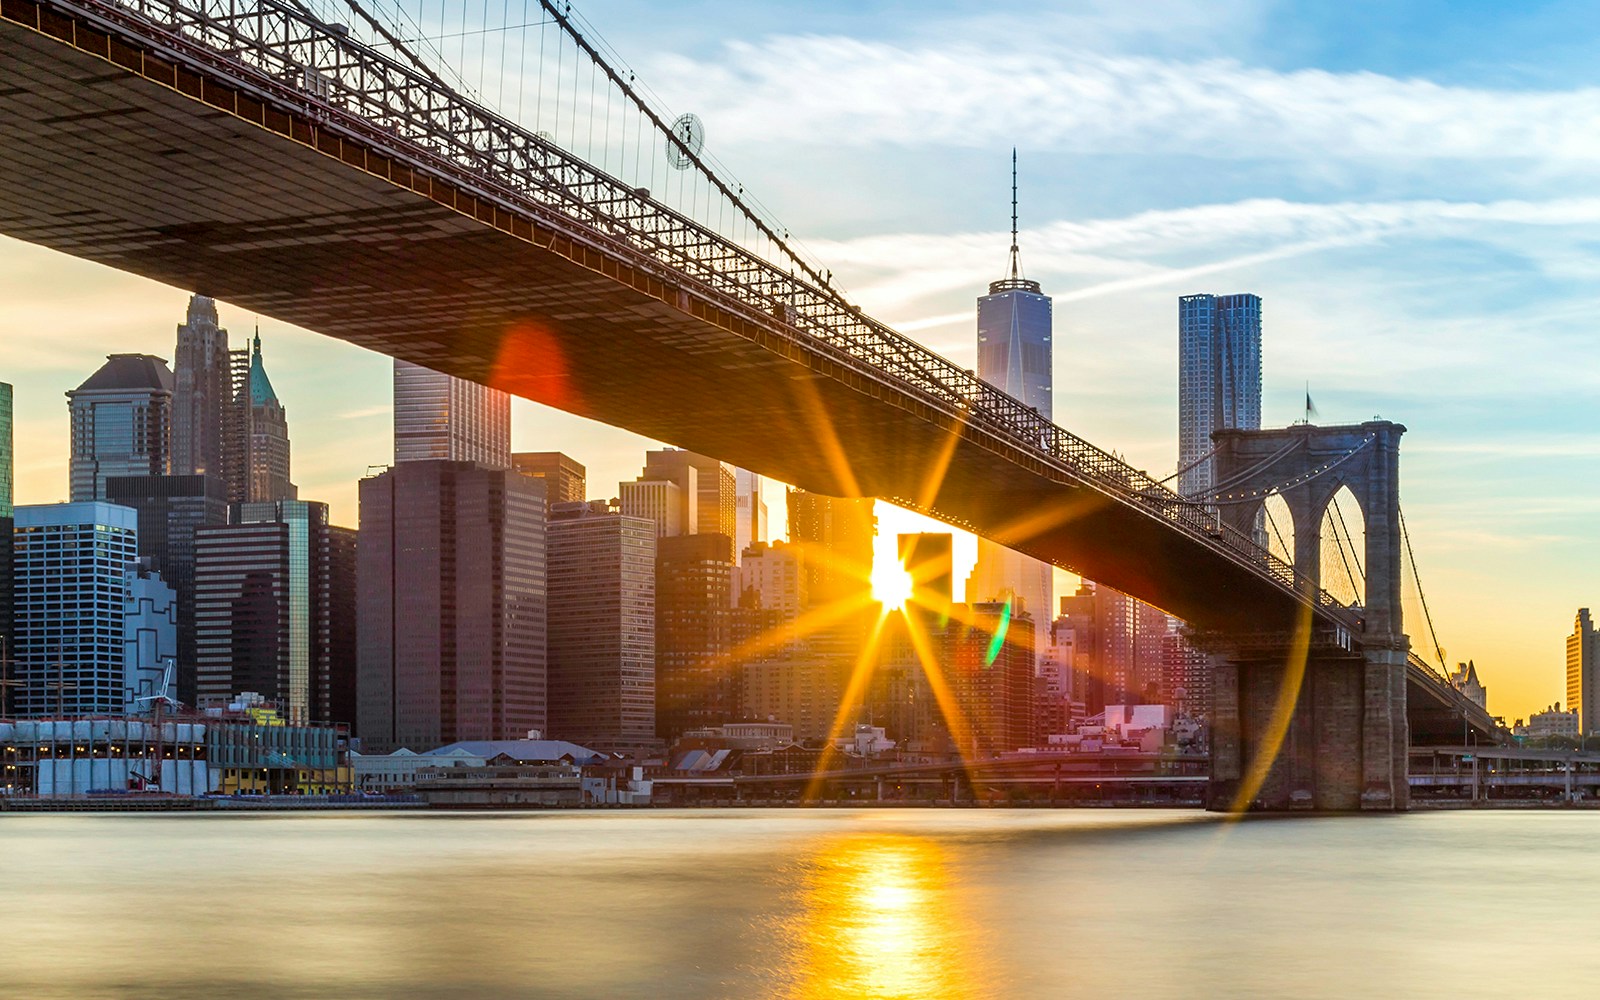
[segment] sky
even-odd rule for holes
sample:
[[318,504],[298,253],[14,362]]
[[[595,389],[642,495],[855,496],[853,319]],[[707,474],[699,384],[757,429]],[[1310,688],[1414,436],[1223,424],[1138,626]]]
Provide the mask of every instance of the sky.
[[[1263,296],[1264,425],[1299,420],[1308,384],[1322,424],[1382,417],[1404,423],[1402,499],[1431,613],[1450,663],[1473,659],[1496,714],[1520,718],[1564,697],[1564,641],[1577,607],[1600,605],[1600,375],[1595,318],[1600,308],[1600,7],[1583,3],[1279,3],[1255,0],[1052,3],[742,3],[584,0],[573,7],[671,111],[694,111],[706,125],[706,148],[775,214],[865,310],[968,368],[975,364],[975,299],[1007,264],[1011,147],[1019,149],[1022,266],[1055,300],[1055,415],[1064,427],[1162,477],[1176,465],[1176,298],[1187,292],[1253,292]],[[170,356],[188,293],[0,237],[0,379],[17,385],[17,501],[50,502],[66,497],[67,391],[113,350]],[[239,342],[259,321],[268,371],[289,412],[300,496],[330,502],[336,521],[355,524],[357,479],[392,458],[388,359],[221,303],[222,320]],[[513,412],[516,449],[565,451],[589,467],[592,496],[610,496],[640,469],[646,440],[519,400]],[[886,534],[915,522],[886,514]],[[781,487],[766,496],[781,525]],[[523,23],[513,1],[500,23]]]

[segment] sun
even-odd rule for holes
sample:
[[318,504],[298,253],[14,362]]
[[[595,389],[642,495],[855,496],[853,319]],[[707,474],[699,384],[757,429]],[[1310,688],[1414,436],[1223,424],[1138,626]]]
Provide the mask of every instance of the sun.
[[895,536],[880,534],[875,540],[873,561],[870,580],[873,598],[887,610],[901,609],[911,598],[913,591],[912,577],[900,561],[895,546]]

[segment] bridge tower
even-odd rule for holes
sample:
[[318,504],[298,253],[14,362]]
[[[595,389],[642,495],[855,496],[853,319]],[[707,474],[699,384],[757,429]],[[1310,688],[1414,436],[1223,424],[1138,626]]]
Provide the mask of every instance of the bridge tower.
[[1404,426],[1378,419],[1357,425],[1322,427],[1305,424],[1270,430],[1225,430],[1214,433],[1218,515],[1226,525],[1252,532],[1268,497],[1275,492],[1286,502],[1293,525],[1293,560],[1301,585],[1314,600],[1321,585],[1321,531],[1324,515],[1339,490],[1348,486],[1365,520],[1365,593],[1355,632],[1313,627],[1309,613],[1302,628],[1290,633],[1225,634],[1214,638],[1222,660],[1216,670],[1210,807],[1216,809],[1241,808],[1343,810],[1402,810],[1408,807],[1406,669],[1409,640],[1403,630],[1401,603],[1402,540],[1400,523],[1398,445]]

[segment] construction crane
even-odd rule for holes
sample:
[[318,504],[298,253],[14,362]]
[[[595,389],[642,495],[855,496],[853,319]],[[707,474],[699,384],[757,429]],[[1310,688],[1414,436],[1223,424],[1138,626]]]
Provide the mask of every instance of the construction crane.
[[145,775],[130,769],[130,775],[143,783],[141,790],[149,790],[152,786],[158,790],[162,787],[161,775],[164,756],[164,745],[162,711],[165,706],[178,707],[178,702],[168,694],[174,670],[174,661],[169,657],[166,662],[161,685],[158,691],[150,695],[135,697],[134,702],[152,702],[152,715],[150,724],[154,730],[153,743],[148,741],[146,745],[153,747],[153,756],[146,758]]

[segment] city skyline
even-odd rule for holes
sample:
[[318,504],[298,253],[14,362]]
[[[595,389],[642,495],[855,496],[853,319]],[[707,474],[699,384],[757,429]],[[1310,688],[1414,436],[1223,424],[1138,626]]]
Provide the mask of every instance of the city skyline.
[[[1275,133],[1265,154],[1215,145],[1174,191],[1157,182],[1188,162],[1155,121],[1096,119],[1069,137],[1054,127],[1035,132],[1023,148],[1024,187],[1041,191],[1024,234],[1032,276],[1049,282],[1057,300],[1057,414],[1062,425],[1160,475],[1171,471],[1176,410],[1172,304],[1179,294],[1246,287],[1271,302],[1273,335],[1264,348],[1263,423],[1278,426],[1299,418],[1307,379],[1326,423],[1359,421],[1379,412],[1410,427],[1403,458],[1408,517],[1448,659],[1473,657],[1508,717],[1548,704],[1563,689],[1561,639],[1574,608],[1593,603],[1596,540],[1585,525],[1598,505],[1580,464],[1599,450],[1577,402],[1593,391],[1593,369],[1562,362],[1583,345],[1581,283],[1587,265],[1578,230],[1599,211],[1584,186],[1555,203],[1494,164],[1504,143],[1463,139],[1441,150],[1441,160],[1489,165],[1470,182],[1407,150],[1363,135],[1354,111],[1326,111],[1340,153],[1314,167],[1296,127]],[[720,98],[691,74],[674,73],[670,102],[702,112],[720,158],[735,165],[868,310],[962,363],[973,362],[971,297],[994,272],[1005,237],[1004,152],[1016,137],[996,134],[1011,118],[978,130],[932,128],[924,138],[803,128],[775,143],[766,123],[740,113],[736,87]],[[1254,101],[1287,121],[1325,88],[1359,108],[1470,116],[1502,139],[1541,94],[1563,108],[1589,83],[1588,70],[1556,50],[1536,68],[1484,70],[1430,38],[1409,61],[1342,35],[1349,52],[1320,48],[1267,13],[1240,5],[1215,15],[1234,30],[1226,53],[1209,37],[1187,56],[1194,20],[1107,12],[1038,19],[1017,69],[1046,81],[1111,79],[1118,94],[1169,92],[1192,103],[1177,70],[1204,68],[1231,109],[1245,106],[1245,82],[1258,78],[1275,88]],[[111,349],[171,357],[171,330],[188,294],[6,240],[4,291],[16,305],[0,327],[0,377],[17,384],[18,500],[31,503],[65,498],[61,396]],[[296,476],[304,496],[330,501],[336,523],[354,524],[354,482],[387,455],[387,359],[264,320],[278,393],[296,418]],[[750,59],[798,30],[788,13],[754,8],[697,42],[645,15],[626,25],[599,4],[589,14],[623,51],[663,59],[728,62],[709,77],[771,83],[782,70]],[[936,56],[953,36],[978,53],[998,42],[994,30],[935,10],[913,31],[873,12],[852,18],[824,8],[805,50],[832,68],[849,40],[907,64]],[[513,419],[519,446],[565,451],[589,466],[595,483],[632,479],[646,440],[519,402]],[[782,155],[840,171],[838,206],[815,206],[771,164]],[[1454,24],[1442,36],[1460,43],[1497,34],[1531,39],[1537,14]],[[948,155],[896,198],[878,198],[898,165],[933,148]],[[1570,177],[1573,154],[1541,143],[1516,144],[1526,158]],[[882,114],[876,106],[844,110],[813,94],[800,112],[841,122]],[[1113,161],[1132,152],[1152,163],[1152,179],[1129,178]],[[1071,44],[1071,68],[1039,53],[1085,25]],[[1519,572],[1509,613],[1503,575],[1508,565]],[[1293,167],[1266,177],[1256,167],[1276,157]],[[1463,266],[1483,278],[1464,290],[1453,276]],[[1405,86],[1414,75],[1437,83],[1438,94]],[[1267,46],[1268,33],[1290,31],[1294,44]],[[224,305],[224,326],[251,318]],[[969,177],[993,178],[963,198]],[[1119,76],[1113,57],[1138,56]],[[1524,398],[1535,379],[1550,391]],[[1075,121],[1105,109],[1091,101]]]
[[[1588,828],[1600,805],[1600,443],[1593,324],[1600,213],[1600,5],[1278,0],[1016,0],[1013,4],[550,0],[500,7],[436,0],[3,0],[0,25],[0,531],[0,887],[16,912],[3,984],[18,995],[339,994],[1020,998],[1135,991],[1142,997],[1513,995],[1584,990]],[[1478,955],[1438,947],[1437,917]],[[549,920],[529,947],[523,911]]]

